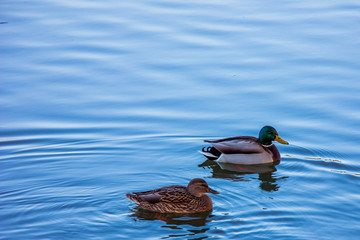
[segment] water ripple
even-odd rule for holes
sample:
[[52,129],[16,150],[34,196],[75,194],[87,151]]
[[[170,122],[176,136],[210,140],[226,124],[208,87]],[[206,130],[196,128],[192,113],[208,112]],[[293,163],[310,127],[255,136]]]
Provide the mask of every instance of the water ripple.
[[[359,187],[360,166],[359,137],[359,46],[359,3],[352,0],[284,2],[275,6],[272,2],[200,1],[196,2],[172,1],[108,1],[104,2],[39,0],[35,2],[1,1],[1,30],[2,34],[1,95],[0,141],[1,161],[1,227],[3,238],[54,239],[130,238],[179,239],[255,239],[341,239],[358,237]],[[203,147],[203,139],[243,135],[256,136],[263,125],[274,125],[282,137],[290,142],[288,146],[278,145],[282,158],[280,165],[257,168],[225,166],[206,161],[197,151]],[[202,177],[221,194],[213,196],[214,209],[209,215],[178,217],[161,216],[141,212],[124,196],[127,192],[141,191],[172,184],[186,185],[194,177]]]

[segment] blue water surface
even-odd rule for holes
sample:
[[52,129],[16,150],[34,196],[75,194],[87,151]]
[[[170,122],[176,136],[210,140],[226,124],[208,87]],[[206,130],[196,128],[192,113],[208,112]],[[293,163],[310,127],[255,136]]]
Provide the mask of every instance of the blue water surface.
[[[360,2],[352,0],[306,1],[202,1],[154,0],[132,1],[40,0],[36,1],[4,0],[0,3],[0,208],[0,239],[357,239],[360,233],[360,94]],[[206,146],[202,140],[242,135],[256,136],[263,125],[272,125],[290,145],[278,145],[283,159],[276,167],[249,172],[229,171],[207,160],[197,151]],[[165,216],[143,211],[125,197],[128,192],[147,190],[173,184],[185,185],[195,177],[203,178],[221,194],[212,196],[214,207],[212,213],[193,216]]]

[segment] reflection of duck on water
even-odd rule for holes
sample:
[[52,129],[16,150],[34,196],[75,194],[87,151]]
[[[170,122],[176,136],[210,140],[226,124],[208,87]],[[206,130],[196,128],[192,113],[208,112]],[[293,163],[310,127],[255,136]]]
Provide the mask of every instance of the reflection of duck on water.
[[253,165],[243,165],[227,163],[221,163],[210,160],[206,160],[205,162],[199,165],[199,167],[210,168],[214,171],[212,173],[214,178],[230,179],[234,181],[244,181],[244,174],[251,174],[258,173],[258,180],[261,181],[259,186],[262,190],[271,192],[272,191],[276,191],[280,188],[276,182],[277,180],[286,178],[288,177],[284,177],[278,178],[274,177],[274,172],[277,171],[276,166],[280,162],[274,163],[263,164]]

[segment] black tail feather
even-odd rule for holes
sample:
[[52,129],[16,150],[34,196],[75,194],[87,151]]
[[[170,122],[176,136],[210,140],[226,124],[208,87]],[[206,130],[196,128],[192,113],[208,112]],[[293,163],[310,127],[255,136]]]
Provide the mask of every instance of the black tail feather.
[[215,160],[221,155],[221,151],[220,153],[216,148],[212,147],[208,146],[210,147],[204,147],[202,148],[202,152],[206,153],[210,153],[215,156],[217,157],[212,157],[205,155],[204,155],[207,159],[211,160]]

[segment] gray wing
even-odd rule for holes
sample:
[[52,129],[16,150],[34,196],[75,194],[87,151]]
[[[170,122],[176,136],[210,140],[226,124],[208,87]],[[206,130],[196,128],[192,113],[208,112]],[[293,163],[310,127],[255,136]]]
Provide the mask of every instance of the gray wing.
[[264,150],[263,146],[259,143],[257,138],[248,136],[243,136],[239,137],[235,137],[222,139],[219,140],[211,141],[206,140],[205,142],[208,142],[212,144],[216,149],[222,153],[227,154],[249,154],[260,153],[264,151]]
[[156,193],[152,193],[150,194],[142,195],[138,196],[144,201],[151,203],[157,203],[161,201],[162,196],[160,194]]
[[174,186],[170,186],[157,189],[144,192],[138,192],[133,194],[137,195],[141,200],[148,202],[149,203],[170,202],[172,203],[177,202],[183,202],[187,200],[182,196],[187,195],[185,186],[175,185]]

